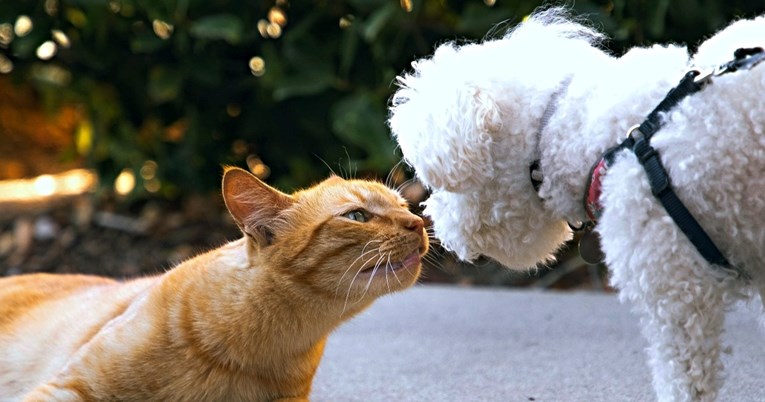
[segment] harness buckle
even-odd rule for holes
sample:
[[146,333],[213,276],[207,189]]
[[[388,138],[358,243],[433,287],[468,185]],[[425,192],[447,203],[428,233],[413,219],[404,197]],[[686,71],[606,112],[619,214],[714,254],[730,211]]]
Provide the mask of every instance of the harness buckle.
[[639,141],[637,140],[644,138],[644,134],[639,129],[641,125],[637,124],[632,126],[628,129],[625,137],[627,138],[631,138],[635,141]]
[[712,68],[708,68],[701,70],[697,68],[693,68],[688,72],[695,72],[696,76],[693,82],[699,85],[704,85],[710,82],[712,78],[743,69],[749,70],[765,59],[765,50],[759,46],[755,48],[739,48],[734,53],[734,60]]
[[718,76],[725,72],[721,70],[723,66],[719,66],[714,68],[707,68],[703,70],[695,69],[689,71],[696,72],[696,76],[693,82],[699,85],[704,85],[710,82],[713,76]]

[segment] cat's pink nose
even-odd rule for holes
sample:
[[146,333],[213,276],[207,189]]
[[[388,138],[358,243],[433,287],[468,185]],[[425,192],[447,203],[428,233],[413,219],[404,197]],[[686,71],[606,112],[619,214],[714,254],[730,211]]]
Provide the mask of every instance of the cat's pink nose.
[[423,220],[419,217],[414,217],[404,222],[404,224],[405,228],[412,231],[417,233],[421,233],[423,229],[424,224]]

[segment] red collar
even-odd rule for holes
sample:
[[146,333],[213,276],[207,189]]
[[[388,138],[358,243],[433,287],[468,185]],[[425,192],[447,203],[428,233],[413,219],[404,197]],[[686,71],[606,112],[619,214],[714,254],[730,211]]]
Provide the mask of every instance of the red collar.
[[606,158],[601,158],[594,166],[591,171],[590,176],[585,195],[584,205],[585,211],[588,217],[592,222],[596,222],[600,218],[603,208],[600,199],[602,191],[602,181],[608,169],[609,165]]

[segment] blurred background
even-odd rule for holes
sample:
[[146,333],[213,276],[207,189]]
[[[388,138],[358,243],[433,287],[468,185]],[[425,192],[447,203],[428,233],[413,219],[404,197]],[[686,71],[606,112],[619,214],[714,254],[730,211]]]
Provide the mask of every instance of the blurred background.
[[[415,59],[431,54],[438,42],[498,37],[544,3],[527,0],[36,0],[0,1],[0,276],[31,272],[81,272],[126,277],[162,271],[189,257],[240,236],[226,212],[218,192],[223,165],[241,166],[285,192],[312,184],[330,174],[391,180],[415,206],[428,196],[403,164],[385,124],[388,100],[395,89],[394,80]],[[765,2],[733,0],[580,0],[566,4],[612,38],[606,44],[616,56],[631,46],[673,42],[694,46],[733,19],[765,13]],[[444,282],[465,285],[524,286],[607,290],[604,267],[584,265],[574,243],[561,251],[558,265],[521,273],[508,272],[487,259],[464,265],[436,246],[422,282]]]

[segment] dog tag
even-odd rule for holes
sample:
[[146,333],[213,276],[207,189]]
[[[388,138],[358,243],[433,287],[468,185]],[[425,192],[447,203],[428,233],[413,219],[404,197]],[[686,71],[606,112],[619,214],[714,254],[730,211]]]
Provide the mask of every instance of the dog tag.
[[604,255],[601,249],[599,236],[591,227],[580,237],[579,244],[579,252],[581,257],[585,263],[592,265],[598,264],[604,261]]

